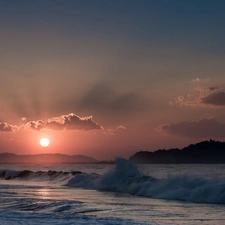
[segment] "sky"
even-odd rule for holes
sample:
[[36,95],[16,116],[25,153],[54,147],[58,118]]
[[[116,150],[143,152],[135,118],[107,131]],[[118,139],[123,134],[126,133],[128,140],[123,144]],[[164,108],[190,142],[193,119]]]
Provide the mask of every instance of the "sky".
[[[209,139],[225,141],[225,1],[221,0],[79,0],[0,0],[0,148],[0,152],[11,152],[17,154],[59,153],[73,155],[80,154],[90,156],[102,160],[111,160],[118,156],[128,158],[137,151],[144,150],[152,151],[162,148],[180,148],[190,144]],[[45,148],[40,146],[39,141],[43,137],[50,139],[50,145]]]

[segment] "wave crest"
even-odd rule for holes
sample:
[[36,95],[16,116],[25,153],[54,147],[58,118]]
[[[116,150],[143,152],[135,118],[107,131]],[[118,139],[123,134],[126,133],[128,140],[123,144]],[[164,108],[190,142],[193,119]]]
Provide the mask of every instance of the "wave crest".
[[101,176],[96,176],[89,174],[76,176],[68,182],[68,186],[73,187],[77,187],[100,190],[112,191],[132,194],[134,195],[155,198],[161,199],[176,200],[189,201],[199,203],[218,203],[225,204],[225,182],[218,180],[209,180],[195,177],[187,176],[170,176],[167,178],[161,179],[157,179],[150,176],[146,176],[142,175],[135,165],[123,159],[120,158],[116,160],[116,166],[110,171]]
[[50,170],[48,171],[36,171],[36,172],[28,170],[14,171],[16,170],[0,170],[0,178],[2,178],[6,180],[17,179],[35,180],[39,181],[54,180],[59,181],[59,180],[63,181],[64,180],[72,177],[76,175],[77,174],[82,173],[79,171],[75,171],[67,172]]
[[91,173],[83,173],[79,171],[64,172],[51,170],[47,171],[39,171],[35,172],[28,170],[17,171],[11,170],[0,170],[0,178],[9,180],[13,179],[43,181],[48,181],[57,183],[60,185],[65,185],[72,188],[79,188],[90,189],[128,193],[134,195],[155,198],[161,199],[176,200],[189,201],[199,203],[216,203],[225,204],[225,180],[213,179],[209,180],[198,177],[188,176],[170,176],[166,178],[159,179],[149,176],[144,176],[135,165],[128,161],[121,158],[117,158],[115,167],[111,170],[102,175]]

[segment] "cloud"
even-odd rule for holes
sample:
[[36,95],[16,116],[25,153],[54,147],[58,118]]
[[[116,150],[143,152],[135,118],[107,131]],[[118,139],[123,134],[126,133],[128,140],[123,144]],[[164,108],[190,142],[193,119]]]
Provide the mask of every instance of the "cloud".
[[30,121],[26,123],[19,127],[15,125],[10,125],[4,122],[0,122],[0,131],[5,131],[9,132],[12,131],[16,131],[20,129],[27,129],[25,130],[31,129],[39,131],[42,129],[63,130],[85,130],[104,129],[94,121],[93,122],[92,116],[84,117],[80,117],[74,113],[70,113],[70,114],[52,118],[48,119],[47,122],[45,122],[41,120],[34,121]]
[[18,92],[15,98],[10,96],[7,100],[7,104],[16,115],[21,118],[27,118],[26,123],[30,120],[37,120],[41,118],[49,118],[60,115],[67,114],[71,112],[76,112],[80,115],[93,115],[95,119],[97,115],[101,118],[101,122],[111,126],[114,123],[122,123],[129,118],[141,112],[149,109],[155,102],[153,101],[149,102],[149,97],[143,93],[143,90],[134,90],[127,86],[126,90],[105,81],[100,81],[99,83],[89,86],[86,88],[82,89],[82,93],[78,94],[78,91],[74,91],[68,90],[68,93],[63,93],[59,95],[50,93],[49,97],[42,95],[33,85],[27,89],[25,87],[24,91],[27,97],[23,97],[22,93]]
[[122,125],[121,125],[117,127],[117,130],[121,131],[126,130],[126,127]]
[[71,113],[72,114],[65,115],[59,116],[61,117],[56,117],[49,119],[48,120],[45,124],[45,128],[57,130],[85,130],[102,129],[102,127],[92,120],[92,116],[84,117],[83,118]]
[[201,81],[197,76],[197,78],[190,80],[193,82],[200,82]]
[[214,118],[204,118],[199,120],[193,121],[180,121],[176,123],[167,124],[159,126],[159,127],[155,129],[160,132],[164,132],[173,135],[185,137],[190,138],[214,138],[225,137],[225,123],[222,123],[218,121]]
[[31,129],[38,130],[38,131],[44,128],[45,127],[45,123],[41,120],[37,120],[39,121],[30,121],[26,123],[23,127],[23,128],[27,129]]
[[215,91],[217,92],[210,93],[210,94],[206,96],[201,99],[202,103],[215,106],[225,106],[225,92],[221,91]]
[[212,91],[218,90],[220,88],[218,87],[210,87],[209,89]]
[[108,129],[107,132],[103,132],[106,134],[117,134],[122,132],[126,130],[126,127],[122,125],[118,126],[117,128],[113,129]]
[[191,92],[186,95],[177,97],[173,100],[169,102],[171,106],[172,105],[186,106],[199,107],[218,106],[225,106],[225,92],[221,91],[219,91],[219,87],[204,87],[198,86]]
[[192,82],[197,83],[203,82],[207,82],[211,79],[207,78],[197,78],[199,77],[196,78],[191,80]]
[[33,83],[29,83],[29,86],[27,83],[24,89],[22,90],[19,88],[14,89],[15,93],[16,94],[7,96],[7,102],[8,104],[11,108],[17,115],[18,116],[22,118],[29,117],[40,117],[42,114],[43,107],[40,95],[40,91],[38,86],[37,85]]
[[118,91],[113,89],[109,86],[105,84],[100,83],[91,88],[89,92],[80,100],[78,106],[80,110],[86,110],[90,111],[94,113],[98,112],[105,115],[109,115],[111,119],[115,117],[124,117],[131,116],[137,112],[145,110],[149,105],[149,101],[146,97],[135,91]]
[[0,122],[0,131],[7,132],[13,132],[19,130],[19,129],[20,128],[15,125],[11,125],[5,122]]

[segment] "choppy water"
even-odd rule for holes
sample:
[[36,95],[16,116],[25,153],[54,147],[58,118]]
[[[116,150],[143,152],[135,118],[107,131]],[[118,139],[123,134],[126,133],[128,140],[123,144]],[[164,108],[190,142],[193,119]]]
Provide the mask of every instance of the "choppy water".
[[68,224],[154,224],[162,225],[169,224],[193,224],[214,225],[224,224],[225,218],[225,165],[140,165],[137,167],[122,159],[118,159],[116,165],[83,164],[67,165],[0,165],[0,224]]

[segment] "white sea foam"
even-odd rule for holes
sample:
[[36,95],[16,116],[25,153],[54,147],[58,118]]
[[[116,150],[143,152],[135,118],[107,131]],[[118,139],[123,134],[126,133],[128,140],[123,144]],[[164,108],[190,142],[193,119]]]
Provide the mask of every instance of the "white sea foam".
[[128,193],[134,195],[155,198],[173,200],[179,200],[203,203],[218,203],[225,204],[225,181],[218,179],[209,179],[187,175],[179,175],[169,176],[166,178],[157,179],[153,177],[144,175],[138,170],[137,166],[121,158],[117,158],[115,167],[102,175],[100,175],[93,173],[83,173],[79,171],[69,172],[56,171],[52,170],[46,171],[39,171],[35,172],[27,170],[18,171],[10,170],[0,170],[0,177],[7,180],[16,179],[42,181],[47,181],[60,184],[61,185],[66,185],[72,188],[79,188],[101,190],[125,193]]
[[122,158],[117,159],[115,168],[101,176],[100,177],[91,175],[80,175],[76,176],[69,181],[68,184],[71,187],[93,188],[99,190],[103,190],[119,192],[128,193],[135,195],[156,198],[163,199],[178,200],[182,200],[194,202],[205,203],[220,203],[225,204],[225,182],[220,180],[213,179],[209,180],[201,178],[194,177],[182,175],[183,176],[170,176],[166,178],[162,179],[156,179],[152,177],[148,176],[143,176],[138,170],[136,166],[127,161]]
[[[79,224],[87,225],[85,224],[125,225],[129,224],[134,225],[140,224],[157,225],[171,224],[175,225],[186,224],[223,224],[225,219],[224,214],[224,177],[225,165],[135,165],[123,159],[117,159],[116,165],[57,165],[45,166],[41,165],[29,166],[1,165],[0,176],[0,215],[1,219],[0,224],[10,225],[29,224],[35,225],[46,224],[60,224],[64,225]],[[218,204],[196,204],[191,202],[214,203]],[[165,201],[160,199],[182,200],[184,201]],[[214,174],[215,179],[212,178]]]

